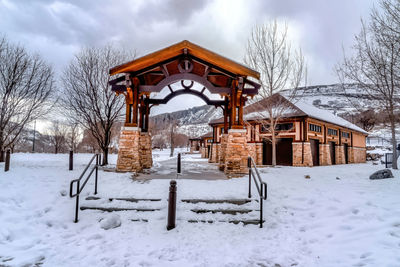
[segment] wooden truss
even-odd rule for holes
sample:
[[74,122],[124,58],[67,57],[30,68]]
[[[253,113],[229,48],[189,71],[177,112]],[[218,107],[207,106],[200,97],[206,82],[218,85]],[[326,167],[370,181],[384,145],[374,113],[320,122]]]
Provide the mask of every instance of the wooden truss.
[[[155,105],[165,104],[174,97],[184,94],[191,94],[197,96],[209,105],[223,108],[224,114],[224,128],[243,128],[243,109],[248,96],[253,96],[257,94],[261,85],[249,79],[259,79],[259,73],[244,66],[192,43],[188,41],[184,41],[111,69],[109,74],[120,76],[109,82],[114,92],[125,95],[126,101],[126,117],[125,126],[139,127],[144,131],[148,130],[150,108]],[[211,94],[219,94],[223,100],[212,100],[204,93],[207,88]],[[171,92],[162,99],[153,98],[166,87]],[[182,88],[174,90],[171,85],[180,82]],[[202,90],[193,89],[194,83],[201,84]]]

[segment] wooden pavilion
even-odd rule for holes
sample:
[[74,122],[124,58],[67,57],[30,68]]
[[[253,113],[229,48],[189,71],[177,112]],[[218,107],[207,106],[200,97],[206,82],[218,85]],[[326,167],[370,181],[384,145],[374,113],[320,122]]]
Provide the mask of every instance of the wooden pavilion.
[[[151,138],[148,132],[148,124],[151,107],[155,105],[165,104],[174,97],[184,94],[191,94],[199,97],[209,105],[213,105],[223,110],[224,126],[228,130],[224,139],[223,146],[225,150],[222,169],[227,173],[243,173],[247,172],[246,161],[248,154],[246,147],[246,132],[243,121],[243,111],[247,98],[257,94],[260,85],[253,81],[261,78],[259,73],[245,66],[186,40],[110,69],[110,75],[118,76],[110,82],[113,92],[125,95],[126,109],[126,115],[125,124],[121,131],[117,167],[117,171],[140,171],[144,168],[152,167],[151,154]],[[221,100],[211,100],[206,93],[206,89],[211,94],[221,95]],[[168,88],[169,92],[164,98],[156,98],[164,88]],[[174,90],[171,84],[180,83],[181,89]],[[193,86],[195,82],[203,87],[198,91]]]

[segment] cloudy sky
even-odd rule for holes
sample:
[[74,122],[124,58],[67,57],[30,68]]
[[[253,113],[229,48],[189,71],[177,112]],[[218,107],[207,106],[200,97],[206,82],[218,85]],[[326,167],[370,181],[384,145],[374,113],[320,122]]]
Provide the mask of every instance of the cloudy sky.
[[[275,19],[288,22],[290,35],[295,45],[301,47],[307,60],[309,76],[308,85],[336,83],[336,78],[332,68],[341,59],[342,47],[348,48],[352,44],[353,36],[360,30],[360,17],[367,18],[371,8],[378,1],[370,0],[162,0],[76,0],[72,1],[36,0],[0,0],[0,33],[12,41],[26,45],[29,50],[38,52],[51,63],[59,74],[77,51],[84,46],[99,46],[112,42],[127,49],[135,49],[139,56],[186,39],[228,57],[241,62],[243,58],[247,39],[253,26]],[[190,107],[194,103],[205,104],[186,95],[174,99],[157,112],[175,110]],[[183,97],[188,101],[181,101]]]

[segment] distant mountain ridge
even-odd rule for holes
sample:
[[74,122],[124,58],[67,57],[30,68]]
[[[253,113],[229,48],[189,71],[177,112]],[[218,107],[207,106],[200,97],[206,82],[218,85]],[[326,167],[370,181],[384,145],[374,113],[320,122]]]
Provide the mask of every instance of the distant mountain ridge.
[[[357,112],[359,108],[365,109],[374,107],[374,103],[370,96],[366,94],[362,88],[355,84],[349,84],[345,85],[346,91],[341,84],[332,84],[330,85],[321,85],[309,86],[299,89],[299,93],[302,101],[321,109],[328,110],[337,115],[352,114]],[[172,119],[179,121],[178,132],[188,135],[190,137],[198,137],[212,130],[211,129],[208,124],[211,120],[221,117],[223,114],[221,109],[212,106],[204,105],[205,106],[194,107],[187,110],[183,110],[170,113],[159,114],[151,117],[151,119],[155,124],[163,123],[167,120]]]

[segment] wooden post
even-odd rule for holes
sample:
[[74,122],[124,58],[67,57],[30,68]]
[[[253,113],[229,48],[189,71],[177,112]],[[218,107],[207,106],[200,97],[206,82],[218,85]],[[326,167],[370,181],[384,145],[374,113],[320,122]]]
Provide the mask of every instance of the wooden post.
[[69,155],[69,170],[72,171],[73,169],[73,152],[74,151],[70,150]]
[[240,96],[240,100],[238,114],[238,124],[241,126],[243,126],[243,113],[244,99],[245,101],[244,97]]
[[140,100],[139,115],[139,128],[141,129],[145,128],[143,126],[144,110],[143,99],[143,95]]
[[227,133],[228,131],[228,105],[226,104],[224,108],[224,133]]
[[234,128],[236,124],[237,126],[236,115],[236,89],[234,88],[232,88],[231,93],[231,100],[230,98],[231,104],[231,108],[230,113],[231,115],[230,120],[232,121],[231,124]]
[[174,180],[173,179],[170,183],[169,191],[168,210],[168,215],[167,230],[171,230],[175,228],[176,210],[176,181]]
[[149,128],[149,115],[150,111],[149,104],[147,103],[145,103],[145,131],[148,132]]
[[10,158],[11,150],[9,149],[7,149],[6,154],[5,163],[5,167],[4,171],[6,172],[9,171],[10,165]]

